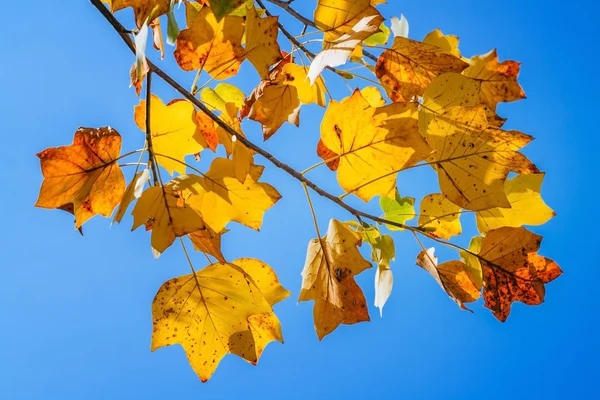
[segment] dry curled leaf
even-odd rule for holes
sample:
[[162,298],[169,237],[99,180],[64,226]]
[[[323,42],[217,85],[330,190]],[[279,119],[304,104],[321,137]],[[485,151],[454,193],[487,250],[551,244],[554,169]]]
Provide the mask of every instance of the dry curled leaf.
[[364,294],[353,278],[373,265],[362,257],[357,247],[361,244],[361,237],[342,222],[332,219],[325,237],[311,240],[308,247],[306,262],[302,273],[303,281],[298,302],[315,300],[313,312],[315,327],[319,340],[334,330],[341,324],[352,324],[370,320]]

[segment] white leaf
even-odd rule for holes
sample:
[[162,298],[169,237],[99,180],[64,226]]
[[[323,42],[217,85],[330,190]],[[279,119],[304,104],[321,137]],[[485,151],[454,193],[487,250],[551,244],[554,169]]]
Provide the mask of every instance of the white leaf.
[[355,25],[349,33],[345,34],[336,40],[331,42],[324,42],[324,49],[319,52],[311,64],[307,76],[312,85],[326,67],[334,67],[345,64],[353,51],[362,41],[378,31],[383,18],[379,15],[372,15],[363,18]]
[[401,37],[408,38],[409,32],[409,25],[407,20],[402,13],[400,19],[396,17],[391,17],[391,29],[395,37]]
[[139,31],[137,35],[135,35],[136,59],[136,68],[138,79],[140,82],[143,78],[144,66],[146,56],[145,55],[145,51],[147,46],[148,28],[148,20],[147,18]]

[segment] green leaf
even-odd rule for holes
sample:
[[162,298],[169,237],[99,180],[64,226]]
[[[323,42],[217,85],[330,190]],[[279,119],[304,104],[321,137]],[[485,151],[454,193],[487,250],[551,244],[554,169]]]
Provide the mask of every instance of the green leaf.
[[383,22],[380,26],[381,32],[376,33],[372,35],[363,41],[364,45],[373,47],[379,45],[386,45],[388,41],[391,32],[389,28],[388,29]]
[[218,22],[224,17],[228,15],[241,5],[246,2],[243,0],[209,0],[210,5]]
[[[394,200],[384,196],[380,197],[380,205],[383,212],[384,213],[383,218],[397,223],[404,224],[409,220],[413,219],[416,215],[414,208],[415,199],[410,197],[401,197],[398,191],[396,189],[395,198]],[[404,229],[392,225],[386,224],[387,229],[395,231],[402,230]]]

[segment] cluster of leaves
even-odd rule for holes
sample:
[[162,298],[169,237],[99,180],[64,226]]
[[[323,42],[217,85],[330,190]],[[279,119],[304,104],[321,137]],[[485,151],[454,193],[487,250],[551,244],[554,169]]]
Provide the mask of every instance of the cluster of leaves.
[[[91,0],[137,54],[130,79],[139,96],[146,80],[146,96],[134,109],[134,121],[146,135],[144,148],[121,155],[121,135],[112,128],[78,128],[72,145],[44,150],[39,155],[44,179],[36,206],[61,209],[73,213],[77,230],[93,215],[111,216],[117,207],[113,222],[120,222],[132,203],[133,230],[143,226],[151,235],[151,244],[156,258],[179,239],[193,273],[164,282],[153,302],[152,350],[177,343],[183,346],[194,370],[204,382],[211,376],[224,355],[231,353],[255,364],[269,341],[282,341],[281,327],[272,307],[291,294],[281,286],[272,268],[254,258],[228,262],[221,251],[221,241],[231,221],[259,230],[265,212],[282,197],[273,186],[260,181],[264,167],[253,162],[258,154],[303,183],[314,216],[309,188],[350,212],[357,221],[343,222],[333,219],[322,238],[315,220],[317,238],[309,242],[299,301],[314,301],[314,322],[319,340],[340,326],[369,320],[367,302],[354,277],[375,264],[375,304],[381,311],[393,288],[391,264],[395,257],[393,233],[409,230],[424,250],[415,259],[461,308],[483,296],[486,305],[500,321],[505,321],[515,300],[532,306],[544,301],[544,285],[562,274],[560,268],[551,260],[537,254],[542,239],[522,226],[543,224],[555,215],[539,196],[544,175],[519,150],[533,139],[522,132],[502,130],[505,120],[496,114],[497,103],[519,100],[526,96],[517,81],[520,65],[513,61],[499,62],[496,52],[465,59],[458,50],[458,38],[433,31],[421,41],[408,39],[408,21],[392,17],[390,30],[376,7],[385,0],[318,0],[312,21],[292,9],[292,1],[268,0],[315,30],[295,37],[259,1],[213,0],[185,1],[186,29],[179,30],[175,16],[178,9],[176,0],[108,0],[110,12],[132,7],[135,18],[134,40],[99,0]],[[249,141],[241,130],[241,121],[246,118],[260,123],[266,141],[286,122],[299,126],[300,108],[309,103],[326,108],[315,150],[324,161],[299,173]],[[145,56],[145,44],[150,33],[155,48],[165,53],[159,17],[168,16],[167,42],[175,45],[174,58],[183,71],[198,71],[189,93],[170,80],[166,81],[186,97],[166,103],[152,93],[151,76],[165,74]],[[423,197],[416,212],[414,198],[399,196],[396,179],[399,172],[421,166],[431,166],[438,175],[440,191]],[[248,97],[231,84],[197,87],[203,71],[210,77],[206,83],[235,76],[247,59],[262,79]],[[325,69],[342,79],[364,79],[383,87],[387,100],[377,87],[366,87],[341,100],[334,100],[321,74]],[[343,196],[332,196],[304,176],[322,164],[335,171]],[[447,240],[462,233],[460,217],[465,212],[475,213],[479,233],[467,250]],[[351,193],[367,203],[378,195],[383,217],[372,216],[349,206],[343,199]],[[215,157],[208,171],[201,171],[186,162],[186,157],[216,150],[222,144],[228,157]],[[418,236],[458,250],[460,259],[439,263],[433,248],[425,249]],[[196,272],[185,246],[185,236],[211,264]],[[127,186],[119,163],[124,157],[139,155],[134,176]],[[302,40],[309,33],[323,34],[322,49],[315,55]],[[337,67],[350,63],[360,64],[373,79]],[[358,249],[364,241],[372,248],[372,261],[364,259]],[[290,53],[280,50],[279,32],[290,41]],[[173,177],[163,183],[162,170]],[[415,226],[406,222],[418,217]]]

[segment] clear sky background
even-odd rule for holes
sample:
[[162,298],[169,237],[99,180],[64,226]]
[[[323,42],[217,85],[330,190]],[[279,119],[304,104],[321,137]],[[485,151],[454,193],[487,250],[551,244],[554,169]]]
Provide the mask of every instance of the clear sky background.
[[[591,1],[540,1],[506,0],[502,2],[463,0],[430,2],[389,0],[381,9],[386,17],[404,13],[410,22],[410,38],[419,39],[435,28],[460,36],[462,54],[469,56],[497,48],[501,59],[513,59],[523,62],[520,81],[529,99],[500,106],[499,113],[509,119],[507,127],[519,129],[538,138],[524,151],[546,174],[542,194],[559,215],[545,226],[531,229],[545,237],[540,253],[556,260],[566,273],[547,287],[546,303],[535,308],[516,304],[507,323],[499,323],[480,301],[474,305],[475,315],[460,310],[428,274],[413,264],[419,248],[410,234],[395,234],[398,255],[393,267],[396,283],[381,319],[373,305],[373,268],[358,277],[370,305],[372,322],[341,327],[319,343],[313,328],[312,303],[296,304],[307,244],[316,235],[301,186],[268,164],[264,179],[276,186],[284,198],[266,214],[261,233],[236,225],[223,241],[227,258],[254,257],[271,264],[293,296],[275,307],[283,327],[286,344],[269,344],[257,368],[233,356],[226,356],[207,385],[198,380],[179,345],[150,352],[152,299],[163,281],[190,271],[181,250],[175,245],[154,262],[149,244],[150,234],[141,230],[130,233],[131,218],[110,229],[110,220],[97,217],[84,225],[85,238],[73,229],[73,219],[66,213],[33,208],[42,178],[36,153],[48,147],[70,144],[77,126],[113,126],[124,136],[124,150],[140,149],[144,137],[133,121],[133,106],[139,101],[128,85],[128,70],[134,58],[112,29],[88,1],[47,2],[5,2],[0,33],[3,42],[0,69],[2,144],[0,148],[0,178],[3,183],[0,276],[0,397],[4,399],[143,399],[352,398],[458,399],[591,398],[597,395],[599,369],[597,271],[595,225],[598,133],[597,110],[599,56],[596,47],[598,5]],[[311,105],[302,109],[300,130],[287,124],[264,146],[300,170],[319,161],[314,153],[323,110]],[[421,168],[399,177],[401,194],[419,198],[438,189],[432,170]],[[319,221],[324,232],[330,217],[346,220],[351,217],[326,201],[314,197]],[[249,93],[259,78],[251,66],[245,63],[241,75],[230,81]],[[340,193],[333,174],[320,168],[310,176],[333,192]],[[195,74],[178,72],[171,60],[163,66],[189,87]],[[340,98],[350,93],[335,76],[324,76]],[[156,78],[156,91],[166,103],[177,96]],[[260,141],[259,124],[245,121],[244,130],[253,141]],[[474,233],[474,218],[464,217],[465,245]],[[312,15],[314,0],[294,2],[306,16]],[[377,203],[364,205],[354,198],[351,203],[377,213]],[[130,28],[133,24],[129,11],[117,14]],[[437,249],[445,261],[456,253]],[[203,266],[203,256],[193,254],[197,266]]]

